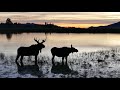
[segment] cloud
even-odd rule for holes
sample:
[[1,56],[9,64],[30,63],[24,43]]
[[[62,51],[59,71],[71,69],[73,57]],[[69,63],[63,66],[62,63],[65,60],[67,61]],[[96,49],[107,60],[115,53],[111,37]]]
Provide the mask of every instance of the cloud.
[[4,21],[8,18],[10,18],[14,21],[12,22],[19,22],[24,23],[28,22],[39,23],[49,22],[56,23],[77,24],[110,24],[116,22],[118,22],[120,19],[120,12],[0,12],[0,22],[6,22]]
[[117,19],[106,20],[102,19],[104,20],[27,20],[29,21],[25,20],[20,21],[23,22],[29,22],[27,21],[34,23],[44,23],[45,22],[52,23],[57,24],[55,23],[60,23],[73,24],[111,24],[118,21]]

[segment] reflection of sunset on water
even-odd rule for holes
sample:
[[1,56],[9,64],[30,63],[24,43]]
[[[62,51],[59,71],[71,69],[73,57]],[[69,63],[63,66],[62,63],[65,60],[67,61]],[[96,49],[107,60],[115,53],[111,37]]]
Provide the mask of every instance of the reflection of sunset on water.
[[[104,48],[109,48],[109,46],[120,46],[120,38],[119,34],[61,34],[54,33],[50,34],[46,34],[47,36],[47,41],[44,43],[46,47],[43,50],[42,54],[50,54],[50,49],[55,46],[57,47],[61,47],[65,46],[70,47],[71,44],[75,47],[79,49],[79,52],[86,51],[86,52],[89,51],[100,50]],[[41,41],[46,38],[45,34],[43,33],[24,33],[22,34],[12,34],[12,36],[10,40],[8,39],[7,38],[5,34],[0,34],[0,43],[1,41],[0,48],[0,52],[4,52],[8,54],[15,54],[16,56],[16,51],[18,47],[23,46],[29,46],[33,44],[36,44],[36,41],[35,43],[34,38],[36,38],[40,40]]]

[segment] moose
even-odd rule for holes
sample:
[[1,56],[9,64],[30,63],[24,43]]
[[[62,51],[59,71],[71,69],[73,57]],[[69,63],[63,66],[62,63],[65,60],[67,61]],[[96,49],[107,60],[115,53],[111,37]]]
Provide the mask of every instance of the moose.
[[51,49],[52,57],[52,62],[54,62],[54,60],[55,56],[60,57],[62,57],[62,64],[63,62],[65,57],[66,61],[67,64],[67,57],[68,57],[70,53],[77,52],[79,51],[75,48],[71,46],[73,45],[70,46],[72,47],[65,47],[57,48],[59,47],[54,47]]
[[47,40],[45,39],[46,40],[42,40],[42,42],[38,42],[40,41],[34,38],[34,41],[38,43],[36,44],[34,44],[28,47],[20,47],[17,49],[17,53],[16,62],[17,64],[17,61],[21,55],[20,62],[22,67],[23,65],[23,64],[22,60],[24,56],[31,56],[29,55],[35,56],[35,65],[37,65],[37,57],[39,53],[40,50],[40,53],[42,49],[46,47],[45,46],[43,43]]

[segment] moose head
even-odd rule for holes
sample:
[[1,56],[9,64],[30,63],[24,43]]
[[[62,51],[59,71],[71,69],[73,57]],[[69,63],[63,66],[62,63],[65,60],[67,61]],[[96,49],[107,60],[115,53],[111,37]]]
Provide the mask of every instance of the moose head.
[[47,40],[42,40],[42,42],[38,42],[40,41],[34,38],[34,41],[37,42],[38,49],[39,49],[41,53],[42,48],[45,48],[45,45],[43,43]]
[[78,52],[78,50],[72,46],[72,43],[71,45],[71,52],[73,53],[74,52]]

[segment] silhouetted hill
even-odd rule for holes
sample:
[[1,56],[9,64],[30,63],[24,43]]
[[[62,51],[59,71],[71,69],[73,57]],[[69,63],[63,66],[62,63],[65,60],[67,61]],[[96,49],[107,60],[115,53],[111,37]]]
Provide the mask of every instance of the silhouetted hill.
[[92,31],[91,32],[105,33],[120,33],[120,22],[116,22],[118,23],[114,23],[109,25],[96,27],[90,27],[87,29]]
[[31,32],[37,32],[52,33],[77,33],[81,32],[82,28],[69,27],[65,27],[57,26],[57,25],[45,22],[45,24],[40,24],[28,23],[24,24],[18,23],[14,23],[11,21],[12,20],[8,18],[6,21],[6,23],[1,23],[0,26],[0,33],[16,33]]
[[28,23],[24,24],[18,23],[14,23],[11,21],[12,20],[8,18],[6,21],[6,23],[1,23],[0,26],[0,33],[17,33],[30,32],[34,32],[49,33],[120,33],[120,22],[115,23],[105,26],[94,27],[84,28],[67,27],[63,27],[59,26],[49,23],[49,24],[45,22],[45,24],[40,24]]
[[94,27],[89,27],[92,28],[99,28],[97,29],[102,28],[111,28],[116,29],[120,29],[120,22],[116,22],[118,23],[114,23],[106,26],[102,26]]
[[120,28],[120,22],[116,22],[118,23],[114,23],[107,26],[105,27],[114,28]]

